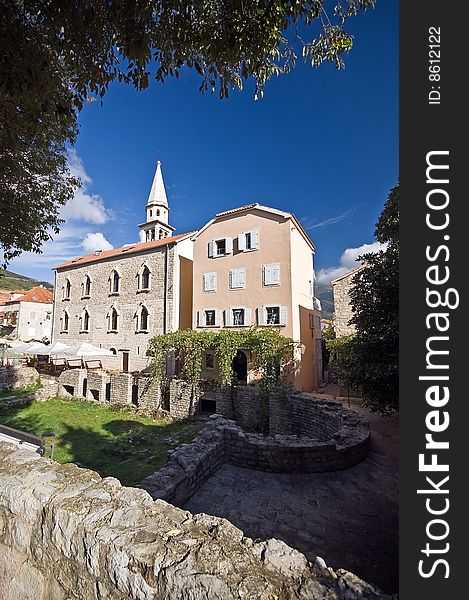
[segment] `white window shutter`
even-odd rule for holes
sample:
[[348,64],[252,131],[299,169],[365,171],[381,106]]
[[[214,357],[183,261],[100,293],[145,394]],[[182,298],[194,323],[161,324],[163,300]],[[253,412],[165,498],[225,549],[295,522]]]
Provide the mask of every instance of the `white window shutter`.
[[225,325],[229,327],[231,327],[233,323],[232,314],[232,309],[231,307],[225,310]]
[[216,291],[216,273],[204,273],[203,276],[203,289],[205,292],[210,291]]
[[275,265],[271,265],[272,269],[272,283],[275,284],[280,284],[280,265],[278,264],[273,264]]
[[215,309],[215,327],[220,327],[221,323],[221,310],[219,309]]
[[258,249],[259,247],[259,231],[257,230],[249,232],[251,233],[251,249]]
[[226,238],[225,239],[225,254],[231,254],[233,250],[233,239],[230,237]]
[[287,325],[287,307],[285,306],[281,306],[280,309],[280,325],[284,326]]
[[208,255],[210,258],[214,257],[215,251],[215,243],[214,241],[210,241],[208,244]]
[[275,285],[280,283],[280,264],[269,264],[263,266],[264,278],[264,285]]
[[205,324],[205,318],[204,311],[202,310],[198,310],[197,313],[197,323],[198,327],[203,327]]
[[264,306],[262,305],[257,309],[258,311],[258,324],[261,325],[265,325],[266,323],[266,311]]
[[246,246],[245,241],[246,241],[245,234],[246,233],[242,233],[238,235],[238,250],[240,251],[244,251]]
[[252,323],[252,309],[250,308],[244,308],[244,323],[246,326],[250,326]]
[[230,289],[241,289],[245,287],[245,268],[239,268],[237,269],[230,269]]

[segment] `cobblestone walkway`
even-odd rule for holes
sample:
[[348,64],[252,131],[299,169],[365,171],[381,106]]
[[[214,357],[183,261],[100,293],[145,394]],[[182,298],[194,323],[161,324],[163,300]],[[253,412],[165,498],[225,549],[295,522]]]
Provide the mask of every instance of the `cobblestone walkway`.
[[385,592],[392,593],[398,590],[398,421],[396,417],[387,418],[371,415],[372,444],[370,456],[363,463],[344,471],[329,473],[297,475],[264,473],[225,464],[183,507],[194,513],[202,512],[227,518],[249,537],[262,539],[277,537],[310,557],[318,554],[333,568],[344,568],[379,586]]

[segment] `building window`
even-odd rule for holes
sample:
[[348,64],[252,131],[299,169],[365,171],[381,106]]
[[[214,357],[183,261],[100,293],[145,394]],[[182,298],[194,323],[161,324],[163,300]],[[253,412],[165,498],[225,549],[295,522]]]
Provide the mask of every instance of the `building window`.
[[215,314],[216,316],[215,310],[209,310],[205,311],[205,325],[206,327],[215,326]]
[[113,355],[117,355],[117,351],[116,348],[110,348],[110,352],[111,351]]
[[62,320],[61,318],[62,323],[62,327],[61,331],[64,333],[68,333],[69,327],[69,316],[67,311],[63,311]]
[[83,333],[87,333],[89,332],[90,318],[89,313],[87,309],[84,309],[84,310],[80,319],[81,321],[81,326],[80,331]]
[[203,291],[206,292],[215,292],[216,290],[217,279],[215,271],[210,273],[204,273],[202,277],[203,279]]
[[197,319],[198,327],[220,327],[221,323],[221,311],[218,309],[206,309],[204,310],[199,310],[197,313]]
[[272,306],[274,307],[266,307],[266,324],[269,325],[279,325],[280,323],[280,307],[276,306]]
[[252,321],[251,312],[252,312],[250,308],[242,307],[231,307],[225,311],[225,325],[228,327],[240,327],[247,326],[251,325],[251,319]]
[[277,264],[271,264],[263,265],[263,283],[265,286],[276,285],[280,285],[280,264],[276,263]]
[[115,307],[114,308],[113,306],[108,314],[108,332],[117,332],[118,330],[118,313]]
[[245,309],[241,308],[234,308],[236,309],[231,309],[232,311],[232,321],[233,326],[244,326],[245,324]]
[[70,300],[71,296],[71,283],[69,279],[67,278],[65,283],[64,290],[64,295],[63,299],[66,300]]
[[149,217],[152,217],[152,211],[150,208],[149,213]]
[[205,368],[208,369],[214,369],[214,354],[209,352],[206,352],[205,355]]
[[89,275],[87,275],[82,285],[82,298],[86,298],[90,297],[91,291],[91,279]]
[[143,265],[140,270],[138,274],[138,291],[150,291],[150,283],[151,273],[149,268],[147,265]]
[[238,251],[248,251],[255,250],[259,249],[259,233],[257,229],[252,231],[244,232],[238,235]]
[[287,307],[278,305],[270,305],[268,306],[263,306],[259,307],[258,312],[258,325],[285,326],[287,323]]
[[115,270],[113,270],[111,274],[110,281],[110,293],[113,294],[118,294],[120,289],[120,277],[119,273]]
[[221,238],[216,240],[212,240],[208,245],[208,254],[210,258],[218,257],[227,255],[232,253],[233,245],[232,238]]
[[230,269],[230,275],[229,279],[230,289],[245,289],[245,269],[243,268]]
[[161,210],[157,209],[156,214],[158,216],[160,216],[160,211]]
[[147,308],[143,305],[140,312],[139,321],[139,330],[142,331],[147,331],[148,329],[149,315]]
[[52,313],[48,312],[47,312],[45,316],[45,320],[48,321],[52,320],[51,319],[51,317]]

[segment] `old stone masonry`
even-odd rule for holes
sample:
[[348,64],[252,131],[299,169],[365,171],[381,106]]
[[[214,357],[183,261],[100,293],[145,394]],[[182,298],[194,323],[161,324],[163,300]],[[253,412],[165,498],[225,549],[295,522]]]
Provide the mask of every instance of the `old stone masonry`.
[[347,571],[329,569],[320,557],[311,563],[300,553],[275,538],[259,543],[243,536],[243,532],[224,519],[203,514],[195,515],[175,507],[162,500],[155,501],[143,490],[123,487],[115,478],[101,479],[96,473],[73,465],[60,465],[29,451],[0,442],[0,599],[5,600],[62,600],[74,598],[82,600],[166,599],[191,600],[204,599],[225,600],[242,598],[264,600],[281,599],[373,600],[390,598]]

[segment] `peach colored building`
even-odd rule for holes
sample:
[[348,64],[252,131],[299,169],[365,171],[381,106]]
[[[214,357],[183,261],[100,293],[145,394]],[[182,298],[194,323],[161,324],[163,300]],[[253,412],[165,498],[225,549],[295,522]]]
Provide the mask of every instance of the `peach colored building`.
[[[253,325],[265,327],[278,327],[283,334],[295,340],[295,361],[297,366],[293,382],[300,391],[312,391],[322,382],[322,369],[320,317],[320,303],[314,296],[314,278],[313,259],[315,247],[293,214],[257,204],[252,204],[219,213],[193,236],[194,246],[193,281],[193,328],[199,330],[207,329],[216,331],[224,327],[236,329]],[[250,381],[249,354],[241,349],[233,365],[239,380]],[[208,352],[205,358],[205,377],[216,368],[213,356]]]

